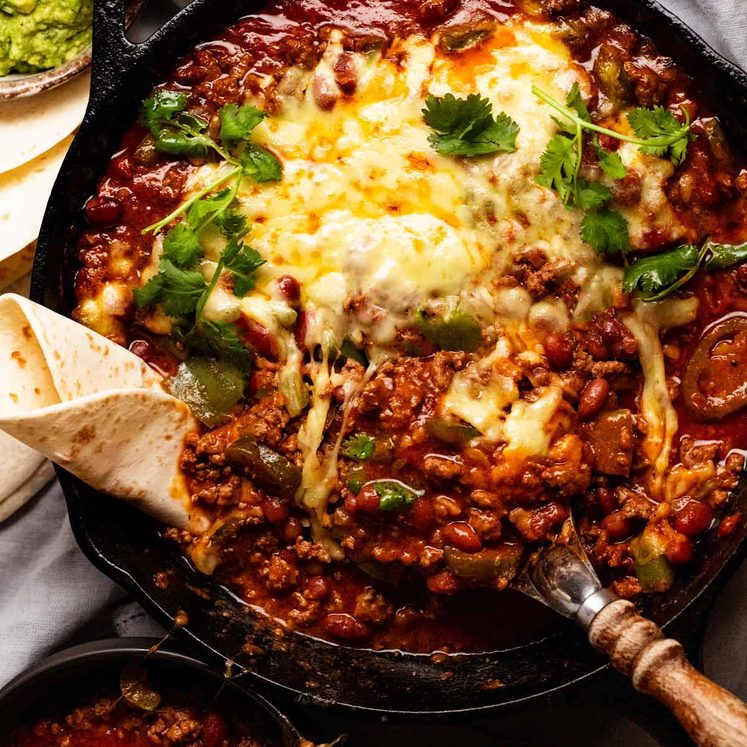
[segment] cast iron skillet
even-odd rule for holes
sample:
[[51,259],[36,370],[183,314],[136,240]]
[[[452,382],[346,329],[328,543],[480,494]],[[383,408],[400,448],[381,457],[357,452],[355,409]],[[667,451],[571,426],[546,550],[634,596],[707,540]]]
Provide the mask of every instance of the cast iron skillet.
[[302,737],[285,715],[258,694],[230,686],[226,689],[224,679],[201,662],[186,655],[170,645],[163,645],[154,653],[145,658],[152,646],[159,643],[157,639],[141,638],[120,638],[87,643],[63,650],[42,661],[20,674],[0,690],[0,744],[4,744],[14,729],[39,717],[38,710],[69,694],[75,695],[78,687],[84,691],[94,683],[100,682],[108,688],[115,686],[124,667],[131,662],[143,662],[148,673],[155,677],[162,676],[175,685],[199,686],[205,697],[214,698],[225,708],[237,713],[251,713],[255,724],[277,744],[286,747],[297,747]]
[[[178,610],[186,611],[190,622],[176,634],[221,670],[229,659],[237,674],[268,682],[312,702],[399,713],[468,711],[519,703],[540,696],[585,677],[606,665],[579,633],[561,625],[554,634],[525,646],[483,654],[454,655],[439,664],[426,655],[361,650],[326,642],[296,633],[278,636],[262,616],[247,608],[231,594],[195,572],[171,545],[159,539],[157,524],[124,504],[96,492],[58,468],[75,534],[85,554],[105,573],[130,591],[156,619],[169,628]],[[95,9],[93,87],[88,113],[57,178],[41,231],[33,274],[32,299],[66,315],[74,308],[73,281],[76,265],[76,238],[81,226],[83,205],[136,114],[141,99],[174,68],[179,56],[229,23],[259,8],[254,0],[196,0],[147,41],[135,47],[125,39],[122,29],[122,0],[97,0]],[[653,37],[664,51],[697,76],[705,98],[722,118],[734,144],[747,141],[747,75],[716,54],[688,28],[652,0],[614,0],[598,3],[617,11],[640,31]],[[723,579],[728,567],[743,557],[747,528],[743,524],[734,534],[715,546],[708,539],[691,574],[679,577],[671,591],[651,601],[646,613],[659,624],[669,626],[709,587]],[[735,509],[747,510],[747,485],[743,481],[733,499]],[[165,589],[155,584],[154,575],[165,568],[174,572],[172,583]]]

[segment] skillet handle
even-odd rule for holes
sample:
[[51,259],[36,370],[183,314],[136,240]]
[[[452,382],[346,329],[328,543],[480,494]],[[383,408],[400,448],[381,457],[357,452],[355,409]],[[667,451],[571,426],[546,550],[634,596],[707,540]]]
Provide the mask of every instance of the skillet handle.
[[133,13],[142,5],[142,0],[131,2],[127,0],[94,0],[93,29],[92,82],[94,93],[99,89],[108,89],[110,84],[127,70],[138,57],[138,45],[130,43],[125,36],[126,14]]
[[615,668],[631,678],[635,689],[656,698],[668,708],[699,747],[747,747],[747,705],[739,699],[707,678],[690,664],[680,643],[664,637],[662,630],[654,623],[639,615],[631,602],[618,599],[607,604],[596,614],[589,627],[589,639],[593,646],[607,654]]

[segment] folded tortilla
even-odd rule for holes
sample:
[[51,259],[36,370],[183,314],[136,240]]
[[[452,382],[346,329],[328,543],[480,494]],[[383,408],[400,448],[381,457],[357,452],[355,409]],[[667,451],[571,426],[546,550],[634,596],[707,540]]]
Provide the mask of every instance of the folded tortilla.
[[196,532],[205,530],[207,519],[191,505],[187,484],[178,464],[186,435],[197,427],[187,405],[163,391],[161,377],[134,354],[83,326],[13,293],[0,296],[0,429],[65,468],[96,489],[127,500],[166,524]]

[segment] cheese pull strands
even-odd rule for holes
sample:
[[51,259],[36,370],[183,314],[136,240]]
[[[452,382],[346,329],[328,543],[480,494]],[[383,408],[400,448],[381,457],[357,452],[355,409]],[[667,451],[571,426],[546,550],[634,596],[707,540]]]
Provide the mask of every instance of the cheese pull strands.
[[0,298],[0,429],[72,473],[92,487],[128,501],[168,525],[197,532],[205,529],[208,520],[193,508],[179,461],[185,436],[197,427],[187,405],[163,391],[160,377],[134,354],[76,323],[22,297],[8,293]]

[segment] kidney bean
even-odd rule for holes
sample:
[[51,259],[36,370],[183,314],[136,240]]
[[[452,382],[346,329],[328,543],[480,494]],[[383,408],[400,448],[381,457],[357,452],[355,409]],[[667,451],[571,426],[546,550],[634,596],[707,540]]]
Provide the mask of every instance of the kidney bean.
[[340,639],[347,641],[355,642],[363,640],[369,637],[370,633],[369,629],[364,625],[358,621],[351,615],[344,613],[330,613],[324,618],[323,627],[328,634]]
[[603,378],[596,378],[589,382],[582,391],[579,399],[578,408],[578,414],[583,419],[587,419],[597,414],[605,405],[610,389],[608,382]]
[[432,23],[438,23],[444,20],[455,11],[459,4],[459,0],[422,0],[418,4],[417,11],[420,18],[425,21]]
[[317,74],[313,77],[311,85],[313,98],[318,107],[323,111],[329,111],[333,109],[339,97],[339,93],[335,82],[320,74]]
[[601,526],[607,533],[612,540],[622,540],[631,536],[633,532],[633,526],[630,520],[623,516],[621,512],[617,511],[610,514],[602,519]]
[[86,217],[89,223],[95,225],[102,227],[109,227],[118,223],[122,219],[123,209],[121,203],[115,199],[101,196],[89,199],[85,206]]
[[252,348],[261,355],[271,360],[276,360],[278,355],[278,347],[277,342],[271,331],[251,318],[240,316],[238,322],[239,326],[243,333],[243,337]]
[[478,552],[482,547],[482,542],[476,530],[467,522],[460,521],[450,523],[443,528],[442,533],[442,537],[446,543],[456,548],[465,552]]
[[682,565],[688,563],[692,559],[694,552],[694,546],[692,541],[687,537],[681,534],[677,534],[667,545],[665,552],[667,559],[672,563],[676,565]]
[[552,332],[548,334],[544,340],[544,345],[545,353],[551,365],[556,368],[563,369],[567,368],[573,362],[573,344],[567,336]]
[[449,570],[444,570],[428,577],[426,583],[427,587],[432,593],[441,594],[451,594],[455,592],[459,589],[459,581]]
[[418,531],[425,531],[432,525],[435,519],[435,511],[432,500],[426,497],[419,497],[413,503],[407,515],[407,522]]
[[368,512],[375,512],[379,510],[380,506],[380,497],[372,484],[368,484],[363,486],[363,487],[356,497],[356,508],[361,511]]
[[679,532],[689,537],[694,537],[707,531],[710,527],[714,518],[713,510],[706,504],[692,499],[676,512],[674,522],[674,528]]
[[283,275],[277,279],[277,285],[280,292],[287,301],[292,304],[297,303],[300,299],[301,288],[297,279],[290,275]]
[[595,494],[597,502],[601,510],[606,514],[610,514],[617,510],[618,506],[618,501],[614,490],[606,487],[601,487],[596,489]]
[[619,360],[627,360],[637,357],[638,349],[638,343],[636,338],[625,325],[616,318],[613,310],[608,310],[596,318],[594,322],[600,332],[603,342],[615,358]]
[[265,518],[271,523],[276,525],[281,524],[288,518],[290,511],[289,502],[278,497],[274,496],[268,496],[262,503],[262,508]]
[[341,54],[336,61],[333,70],[336,83],[342,92],[347,95],[352,95],[356,90],[358,81],[355,60],[353,53],[345,51]]
[[737,512],[727,516],[720,522],[717,533],[718,539],[731,535],[737,528],[741,519],[741,514]]
[[123,154],[112,159],[109,170],[112,177],[124,180],[131,178],[133,171],[133,166],[132,159],[126,155]]

